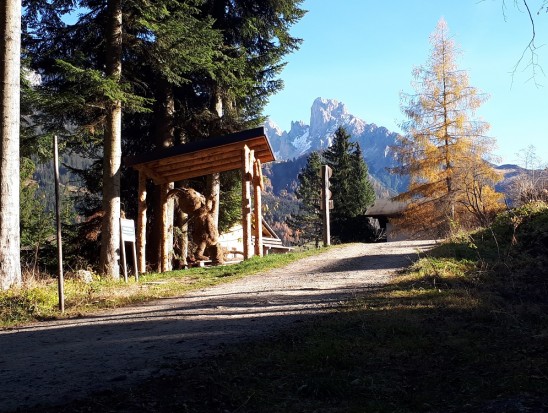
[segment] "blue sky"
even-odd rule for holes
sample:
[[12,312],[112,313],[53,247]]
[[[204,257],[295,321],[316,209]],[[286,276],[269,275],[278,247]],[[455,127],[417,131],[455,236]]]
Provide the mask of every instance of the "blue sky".
[[[285,85],[285,89],[271,98],[264,113],[285,130],[289,130],[291,121],[302,120],[309,123],[311,103],[318,97],[335,99],[346,104],[349,112],[369,123],[374,123],[400,133],[398,125],[404,118],[400,109],[399,92],[413,92],[410,85],[413,67],[425,64],[430,50],[429,38],[441,16],[446,20],[451,34],[461,49],[460,67],[468,71],[471,85],[490,95],[490,99],[475,114],[492,125],[489,134],[497,140],[496,154],[500,157],[500,163],[519,163],[518,151],[531,145],[535,146],[537,155],[544,163],[548,162],[548,13],[536,16],[537,46],[542,46],[538,51],[538,63],[546,73],[538,73],[535,80],[543,86],[537,86],[530,80],[532,73],[523,63],[512,77],[511,73],[531,37],[531,28],[528,17],[522,10],[516,8],[513,0],[506,0],[506,10],[502,8],[503,0],[396,0],[383,1],[363,0],[306,0],[302,7],[310,12],[292,30],[292,34],[304,40],[299,50],[286,58],[288,64],[281,75]],[[529,0],[535,14],[540,0]]]

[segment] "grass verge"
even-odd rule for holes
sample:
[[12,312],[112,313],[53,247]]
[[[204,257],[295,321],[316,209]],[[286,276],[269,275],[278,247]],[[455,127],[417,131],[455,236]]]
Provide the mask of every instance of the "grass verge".
[[279,255],[270,255],[260,258],[255,258],[232,265],[203,268],[193,268],[186,270],[141,275],[138,283],[131,277],[127,283],[97,278],[89,284],[75,280],[65,280],[64,286],[65,294],[65,312],[62,316],[58,310],[57,281],[51,279],[33,283],[23,287],[0,292],[0,327],[8,328],[42,320],[79,316],[103,309],[115,308],[161,298],[177,296],[189,291],[232,281],[245,276],[280,267],[299,259],[325,251],[325,249],[313,249],[305,251]]

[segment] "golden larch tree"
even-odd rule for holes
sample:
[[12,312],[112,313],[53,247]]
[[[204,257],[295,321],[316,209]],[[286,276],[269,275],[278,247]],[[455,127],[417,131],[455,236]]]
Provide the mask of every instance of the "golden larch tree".
[[393,170],[401,175],[409,175],[410,183],[407,191],[397,196],[396,199],[410,202],[401,224],[412,230],[433,232],[440,236],[446,235],[454,225],[468,227],[476,225],[485,225],[496,211],[502,207],[502,195],[495,193],[493,187],[501,178],[487,161],[494,142],[485,135],[489,127],[487,123],[474,118],[476,110],[488,97],[469,84],[468,73],[458,68],[457,61],[460,51],[450,36],[446,22],[442,17],[430,39],[431,53],[426,65],[413,69],[413,82],[414,94],[401,93],[401,107],[407,119],[401,125],[404,133],[393,148],[401,166]]

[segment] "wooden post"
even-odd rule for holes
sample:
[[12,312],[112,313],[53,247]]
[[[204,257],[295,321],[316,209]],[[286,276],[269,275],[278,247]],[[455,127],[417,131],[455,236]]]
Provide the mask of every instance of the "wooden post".
[[250,157],[252,153],[247,145],[245,145],[242,151],[242,216],[243,238],[243,255],[244,259],[249,259],[251,250],[251,201],[250,180],[252,172],[249,162]]
[[255,247],[254,251],[255,255],[263,257],[262,221],[262,195],[261,191],[263,188],[261,164],[260,160],[254,160],[253,165],[254,206],[255,236]]
[[169,202],[167,198],[167,194],[172,184],[160,184],[161,198],[161,203],[162,231],[160,245],[161,256],[160,259],[160,272],[171,271],[171,253],[172,237],[170,237],[172,228],[172,217],[170,220],[170,211],[173,211],[173,208],[170,208]]
[[322,165],[321,170],[322,185],[321,208],[323,211],[323,242],[324,246],[330,246],[330,210],[332,207],[331,195],[329,179],[332,175],[332,169],[327,165]]
[[145,252],[146,242],[147,208],[146,199],[147,195],[146,188],[146,181],[147,177],[145,173],[139,170],[138,204],[137,231],[138,265],[139,273],[146,273],[146,256]]
[[[166,223],[167,231],[165,249],[166,247],[166,255],[167,263],[165,271],[172,271],[173,267],[173,247],[174,241],[173,237],[174,233],[174,199],[172,198],[167,200],[167,216]],[[166,196],[169,191],[174,188],[174,183],[172,182],[166,185]]]
[[133,257],[135,268],[135,278],[137,282],[139,279],[139,273],[137,261],[136,243],[134,242],[133,241],[132,246]]
[[[127,264],[125,247],[125,243],[123,235],[123,230],[121,224],[120,227],[120,236],[121,248],[122,266],[124,278],[124,280],[127,284],[128,280],[127,269]],[[122,219],[121,217],[120,222]]]
[[58,304],[60,312],[64,314],[64,303],[65,299],[64,294],[64,284],[63,265],[62,242],[61,224],[60,203],[59,178],[58,144],[57,137],[55,134],[53,143],[54,159],[54,167],[55,189],[55,199],[56,221],[57,236],[58,262]]

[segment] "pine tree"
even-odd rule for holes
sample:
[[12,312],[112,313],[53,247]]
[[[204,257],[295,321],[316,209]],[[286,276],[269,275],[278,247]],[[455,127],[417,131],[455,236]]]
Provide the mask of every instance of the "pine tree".
[[[172,95],[172,88],[190,81],[190,73],[198,71],[211,72],[214,49],[220,48],[220,35],[211,28],[211,18],[198,19],[192,15],[199,12],[190,2],[164,0],[143,9],[141,2],[112,0],[107,1],[81,0],[76,2],[27,0],[25,43],[33,69],[43,73],[41,88],[45,96],[38,108],[43,115],[37,122],[47,131],[64,135],[69,146],[88,157],[96,157],[103,166],[103,179],[94,179],[101,186],[104,212],[100,272],[118,278],[119,223],[121,194],[122,109],[127,117],[136,112],[140,112],[140,118],[134,120],[148,129],[145,133],[138,131],[136,140],[124,148],[135,146],[139,151],[156,146],[170,146],[175,143]],[[68,25],[62,21],[64,15],[77,13],[81,13],[75,23]],[[153,112],[155,116],[145,117],[142,112]],[[71,132],[65,129],[67,122],[73,126]],[[140,136],[145,136],[149,140],[144,143]],[[122,72],[122,54],[125,67]]]
[[360,145],[356,141],[355,149],[351,156],[351,160],[353,173],[352,178],[353,184],[356,189],[354,193],[354,197],[348,200],[352,207],[351,209],[356,212],[356,215],[363,215],[369,207],[373,205],[376,197],[374,189],[369,177],[367,164],[365,163],[362,151]]
[[296,194],[301,203],[299,212],[290,222],[292,228],[296,231],[300,231],[301,236],[305,241],[314,240],[317,246],[322,236],[322,214],[320,210],[320,194],[322,183],[320,173],[322,162],[330,166],[333,172],[330,182],[334,207],[331,213],[331,232],[334,238],[341,242],[364,241],[372,239],[373,231],[367,218],[363,216],[368,207],[374,203],[375,197],[372,185],[369,180],[367,167],[358,144],[350,141],[350,136],[343,127],[339,127],[335,133],[332,145],[324,152],[323,157],[317,152],[311,153],[307,160],[307,164],[298,176],[299,183]]
[[[468,208],[473,204],[465,199],[478,197],[484,217],[499,209],[501,197],[494,194],[493,186],[500,178],[483,160],[488,156],[491,145],[485,134],[489,125],[473,118],[476,110],[487,98],[469,83],[467,72],[459,69],[456,61],[459,51],[449,35],[446,23],[442,18],[430,39],[432,50],[428,63],[413,70],[415,95],[402,94],[402,108],[408,120],[401,125],[406,134],[399,138],[395,151],[401,165],[395,172],[410,175],[409,189],[395,198],[411,203],[402,224],[414,230],[435,230],[436,235],[444,235],[455,225],[468,225],[473,218]],[[469,172],[472,165],[481,168],[481,180],[476,180],[471,184]],[[474,192],[474,188],[481,189]]]
[[343,242],[366,240],[372,239],[372,232],[367,219],[362,216],[370,205],[375,202],[375,194],[368,176],[367,166],[363,158],[361,149],[357,143],[350,141],[351,137],[343,127],[339,127],[336,131],[332,145],[325,151],[324,155],[326,162],[333,170],[333,174],[330,180],[332,196],[334,206],[331,216],[331,232],[333,236]]
[[[94,186],[89,188],[86,210],[97,206],[99,197],[90,198],[104,182],[96,176],[96,167],[101,166],[108,111],[113,102],[121,102],[123,114],[122,135],[122,154],[129,155],[240,130],[260,123],[262,110],[269,95],[280,89],[283,84],[276,77],[283,67],[282,58],[296,48],[300,41],[289,35],[289,27],[305,13],[298,6],[302,1],[291,0],[260,2],[213,0],[157,0],[144,7],[140,0],[122,1],[122,41],[123,69],[120,78],[106,75],[106,44],[109,9],[107,0],[25,0],[25,44],[32,68],[44,74],[42,86],[44,93],[39,112],[45,115],[39,122],[45,130],[62,135],[70,148],[97,160],[85,178]],[[121,195],[125,211],[131,214],[135,204],[135,174],[122,168],[120,172],[123,180]],[[154,202],[159,192],[151,189],[149,210],[154,224],[158,209]],[[79,14],[74,24],[63,23],[63,16]],[[74,127],[69,133],[64,129],[67,123]],[[231,187],[220,189],[230,193]],[[222,102],[222,112],[216,110]]]
[[299,211],[287,222],[298,236],[300,243],[314,242],[317,248],[322,238],[322,217],[320,209],[320,200],[321,180],[320,173],[322,162],[319,152],[313,152],[308,156],[306,165],[298,175],[298,186],[295,192],[300,202],[299,207]]

